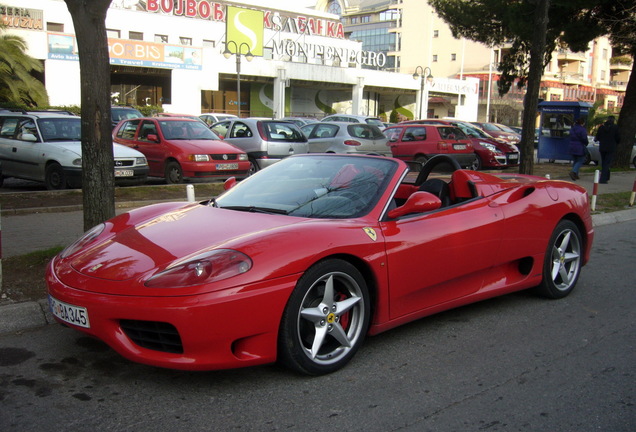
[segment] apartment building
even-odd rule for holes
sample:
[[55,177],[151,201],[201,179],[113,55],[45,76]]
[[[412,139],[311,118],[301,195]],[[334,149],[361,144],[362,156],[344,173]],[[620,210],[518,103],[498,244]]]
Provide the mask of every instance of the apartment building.
[[[375,29],[393,47],[386,49],[387,62],[396,72],[411,74],[420,68],[426,68],[434,78],[452,78],[462,80],[471,77],[479,79],[479,103],[478,116],[481,121],[489,120],[510,124],[519,124],[523,107],[524,90],[513,87],[508,94],[499,97],[498,88],[499,73],[496,67],[506,51],[506,46],[490,47],[468,40],[454,38],[448,26],[425,0],[319,0],[316,4],[316,10],[330,10],[341,14],[346,34],[362,42],[363,47],[373,43],[359,36],[363,30]],[[610,111],[620,110],[633,62],[631,57],[613,57],[608,37],[601,37],[591,42],[585,52],[575,53],[562,48],[555,52],[542,77],[540,98],[549,101],[570,101],[601,102],[601,107]],[[429,92],[428,115],[437,115],[446,112],[453,117],[462,102],[460,98],[439,94],[432,87]]]

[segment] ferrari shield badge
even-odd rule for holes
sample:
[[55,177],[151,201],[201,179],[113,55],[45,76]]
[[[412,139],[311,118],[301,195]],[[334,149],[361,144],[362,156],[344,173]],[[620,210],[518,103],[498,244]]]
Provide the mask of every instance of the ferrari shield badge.
[[374,229],[369,227],[365,227],[364,229],[363,227],[364,232],[374,241],[378,240],[377,239],[377,235]]

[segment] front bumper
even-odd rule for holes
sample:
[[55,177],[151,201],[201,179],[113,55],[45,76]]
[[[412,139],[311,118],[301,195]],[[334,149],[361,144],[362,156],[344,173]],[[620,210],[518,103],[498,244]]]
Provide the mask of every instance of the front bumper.
[[[49,295],[59,301],[86,309],[91,328],[84,328],[68,324],[56,318],[60,322],[99,339],[103,341],[124,357],[132,361],[160,367],[189,370],[209,370],[244,367],[276,361],[278,329],[287,300],[297,281],[298,275],[256,283],[249,286],[190,296],[146,297],[101,294],[70,287],[62,283],[55,274],[53,261],[47,268],[46,279]],[[160,344],[143,342],[162,339],[169,338],[166,349]],[[176,330],[176,334],[166,335],[171,329]]]

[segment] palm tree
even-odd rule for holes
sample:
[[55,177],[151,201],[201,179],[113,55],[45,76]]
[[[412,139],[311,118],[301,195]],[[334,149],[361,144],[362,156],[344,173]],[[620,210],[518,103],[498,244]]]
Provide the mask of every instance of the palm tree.
[[40,61],[27,55],[27,42],[19,36],[5,33],[0,35],[0,103],[33,106],[48,106],[48,96],[43,83],[33,76],[31,72],[42,72],[43,66]]

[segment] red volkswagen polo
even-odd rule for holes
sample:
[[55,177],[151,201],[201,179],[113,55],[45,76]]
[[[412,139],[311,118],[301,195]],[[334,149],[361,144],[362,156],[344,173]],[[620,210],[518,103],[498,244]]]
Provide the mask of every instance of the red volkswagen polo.
[[216,135],[200,120],[172,117],[160,117],[158,118],[139,118],[123,121],[114,129],[113,136],[115,142],[136,149],[146,156],[150,169],[149,176],[164,177],[169,184],[180,183],[186,178],[224,178],[233,177],[242,178],[247,177],[250,164],[246,153],[237,147],[223,141]]

